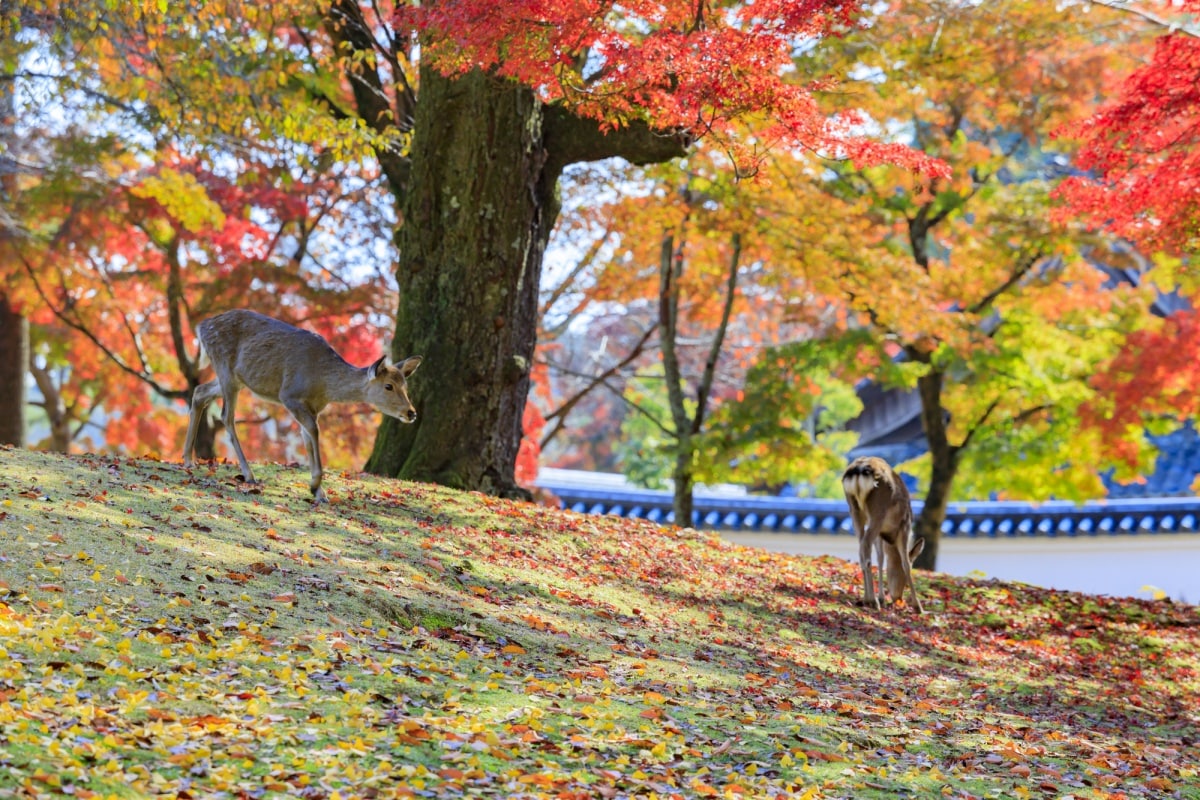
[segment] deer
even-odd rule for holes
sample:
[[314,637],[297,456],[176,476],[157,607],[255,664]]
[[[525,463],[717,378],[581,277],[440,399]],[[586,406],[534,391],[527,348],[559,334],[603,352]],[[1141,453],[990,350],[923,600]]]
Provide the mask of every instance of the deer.
[[223,397],[222,418],[246,484],[257,484],[235,430],[236,401],[243,386],[259,398],[283,405],[300,427],[312,474],[309,486],[315,505],[329,502],[322,487],[323,471],[319,446],[318,416],[329,403],[364,403],[404,423],[413,423],[418,415],[407,393],[407,380],[422,362],[422,356],[413,356],[394,366],[386,355],[367,367],[356,367],[344,360],[322,336],[253,311],[238,308],[201,321],[196,330],[202,354],[212,365],[216,377],[194,389],[184,449],[184,467],[193,467],[194,447],[200,420],[213,400]]
[[911,562],[924,550],[924,538],[911,542],[913,518],[909,493],[902,479],[884,459],[877,457],[859,457],[852,461],[843,474],[842,482],[859,546],[859,560],[863,576],[865,605],[880,609],[880,597],[876,592],[872,573],[871,554],[873,548],[877,557],[881,583],[884,579],[886,554],[886,579],[889,595],[893,602],[901,598],[906,586],[910,589],[912,604],[918,613],[924,612],[913,581]]

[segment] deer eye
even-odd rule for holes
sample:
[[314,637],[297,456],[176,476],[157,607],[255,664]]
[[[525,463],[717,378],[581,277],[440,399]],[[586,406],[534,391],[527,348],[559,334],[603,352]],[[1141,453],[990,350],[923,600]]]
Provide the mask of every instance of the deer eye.
[[386,391],[394,391],[393,385],[389,383],[386,383],[384,387]]

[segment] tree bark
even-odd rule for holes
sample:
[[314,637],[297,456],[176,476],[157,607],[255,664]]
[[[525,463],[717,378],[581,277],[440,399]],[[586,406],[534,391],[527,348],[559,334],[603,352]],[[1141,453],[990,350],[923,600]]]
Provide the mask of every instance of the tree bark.
[[0,444],[4,444],[22,447],[26,445],[26,406],[25,375],[29,359],[29,335],[28,322],[9,301],[5,293],[0,290]]
[[[194,455],[197,460],[206,461],[216,458],[215,438],[219,427],[215,422],[210,409],[201,417],[196,435]],[[189,392],[188,406],[190,410],[191,402],[190,398],[196,387],[192,386]]]
[[419,415],[411,426],[388,418],[380,430],[368,470],[506,496],[522,496],[513,476],[534,345],[540,264],[556,211],[553,176],[545,175],[544,116],[532,92],[515,86],[497,87],[479,72],[453,81],[427,69],[421,77],[421,100],[417,110],[410,185],[403,206],[403,223],[398,233],[400,302],[393,348],[394,359],[419,354],[426,360],[408,388]]
[[[32,358],[28,367],[42,397],[40,405],[47,418],[50,434],[44,445],[50,452],[68,453],[72,438],[71,423],[73,418],[64,401],[60,387],[55,383],[51,370],[38,366],[36,358]],[[42,447],[44,442],[38,442],[35,446]]]
[[929,488],[922,511],[915,524],[916,536],[924,538],[925,544],[922,552],[914,562],[914,566],[920,569],[931,570],[936,568],[942,525],[945,519],[950,492],[959,464],[961,448],[950,444],[948,438],[946,417],[941,401],[944,374],[933,368],[918,380],[918,390],[922,405],[922,423],[928,444],[931,460],[931,476]]
[[681,527],[690,527],[693,522],[694,498],[693,494],[694,474],[691,421],[687,414],[683,391],[683,380],[676,345],[678,333],[679,285],[683,269],[682,243],[677,250],[672,235],[666,234],[662,240],[660,258],[659,309],[660,341],[665,380],[675,437],[676,457],[673,472],[673,501],[674,523]]
[[419,415],[412,425],[385,418],[366,469],[372,472],[505,496],[529,497],[513,479],[537,330],[538,291],[544,252],[559,209],[556,181],[567,164],[623,154],[636,163],[665,160],[683,153],[685,142],[655,133],[644,125],[631,125],[603,137],[594,121],[580,120],[555,107],[542,104],[531,90],[477,71],[450,78],[423,67],[405,185],[390,184],[399,201],[402,222],[397,234],[399,300],[393,357],[421,354],[426,359],[408,387]]
[[673,471],[673,504],[674,524],[679,527],[694,527],[694,509],[695,467],[691,437],[685,435],[680,439]]

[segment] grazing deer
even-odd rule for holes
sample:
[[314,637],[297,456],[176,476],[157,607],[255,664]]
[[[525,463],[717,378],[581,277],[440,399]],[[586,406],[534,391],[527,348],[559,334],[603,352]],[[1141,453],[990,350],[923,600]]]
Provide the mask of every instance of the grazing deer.
[[925,540],[919,539],[909,544],[913,521],[909,493],[903,481],[887,462],[877,457],[859,457],[852,462],[843,475],[842,482],[859,545],[860,564],[862,569],[866,604],[880,608],[880,597],[876,595],[871,566],[871,550],[875,549],[878,562],[881,582],[886,571],[888,591],[892,602],[901,598],[906,585],[910,588],[912,602],[919,613],[924,613],[913,582],[911,562],[923,549]]
[[200,418],[214,398],[223,397],[223,420],[246,482],[256,483],[235,431],[235,410],[238,393],[244,387],[260,398],[283,405],[300,426],[311,469],[310,489],[316,503],[327,502],[321,486],[323,475],[319,445],[318,415],[330,403],[367,403],[379,411],[409,424],[416,419],[416,412],[408,396],[406,380],[422,362],[421,356],[412,356],[396,367],[384,356],[369,367],[352,367],[321,336],[253,311],[232,310],[201,322],[196,329],[202,352],[214,366],[215,379],[197,387],[193,395],[188,429],[184,447],[184,465],[192,466],[195,440]]

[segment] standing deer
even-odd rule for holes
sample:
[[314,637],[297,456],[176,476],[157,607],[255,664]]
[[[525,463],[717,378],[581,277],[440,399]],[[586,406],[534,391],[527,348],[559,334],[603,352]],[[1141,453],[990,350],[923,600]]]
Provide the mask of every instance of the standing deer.
[[860,457],[851,462],[843,475],[842,482],[859,545],[859,556],[863,576],[866,605],[880,608],[880,598],[876,595],[872,572],[871,552],[874,547],[878,562],[881,582],[886,571],[888,591],[892,602],[902,597],[906,584],[910,590],[912,602],[918,613],[924,613],[913,580],[911,562],[923,550],[924,540],[920,538],[909,544],[913,521],[909,493],[903,481],[887,462],[877,457]]
[[321,487],[323,472],[319,447],[318,415],[330,403],[366,403],[385,414],[408,424],[416,420],[416,412],[408,396],[406,380],[422,362],[420,355],[408,358],[398,366],[389,363],[386,355],[368,367],[354,367],[343,359],[321,336],[261,314],[243,309],[226,312],[201,322],[196,328],[202,351],[213,365],[216,378],[195,388],[184,450],[184,466],[191,466],[199,420],[213,400],[223,396],[223,420],[246,482],[256,483],[235,431],[235,408],[239,392],[243,386],[262,399],[282,404],[299,424],[310,464],[311,476],[309,487],[317,504],[328,501]]

